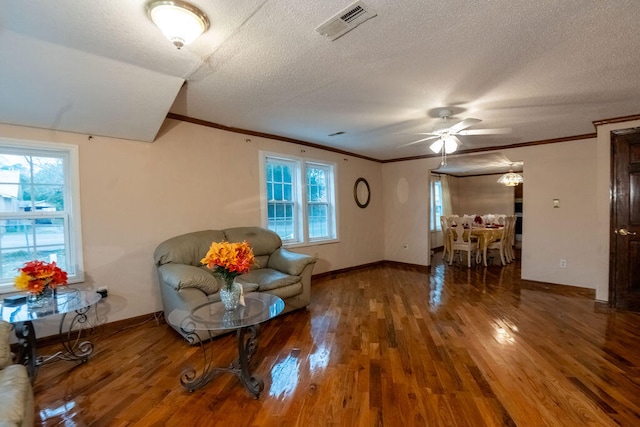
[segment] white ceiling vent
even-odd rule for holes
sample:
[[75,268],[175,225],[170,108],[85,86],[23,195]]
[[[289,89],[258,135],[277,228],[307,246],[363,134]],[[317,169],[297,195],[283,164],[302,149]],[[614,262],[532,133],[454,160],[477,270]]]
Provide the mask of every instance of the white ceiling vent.
[[315,29],[315,30],[333,41],[350,31],[362,23],[376,16],[377,12],[365,5],[360,1],[358,1],[343,10]]

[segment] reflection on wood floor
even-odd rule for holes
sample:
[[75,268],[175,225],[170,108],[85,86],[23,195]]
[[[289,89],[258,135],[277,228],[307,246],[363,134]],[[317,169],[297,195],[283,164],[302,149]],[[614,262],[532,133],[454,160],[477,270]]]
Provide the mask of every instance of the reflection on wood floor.
[[[252,361],[255,372],[265,380],[265,388],[258,401],[251,398],[234,375],[222,374],[202,389],[189,393],[178,384],[183,367],[201,364],[199,349],[188,345],[162,321],[151,320],[122,330],[94,336],[95,352],[87,364],[76,366],[64,361],[42,367],[35,384],[37,420],[40,425],[87,426],[401,426],[597,426],[640,426],[640,314],[595,310],[591,291],[520,281],[519,265],[481,267],[447,266],[435,259],[430,273],[399,266],[378,266],[314,280],[311,307],[276,318],[263,326],[258,349]],[[226,365],[235,355],[234,335],[216,338],[216,363]]]

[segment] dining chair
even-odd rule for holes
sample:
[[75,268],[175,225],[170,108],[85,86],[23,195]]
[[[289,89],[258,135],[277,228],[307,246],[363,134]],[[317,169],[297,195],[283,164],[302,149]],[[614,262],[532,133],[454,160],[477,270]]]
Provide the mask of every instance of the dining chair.
[[449,236],[450,230],[449,230],[447,221],[445,216],[440,216],[440,220],[441,230],[443,234],[443,250],[442,259],[446,259],[446,258],[450,251],[450,245]]
[[511,215],[507,217],[507,221],[505,227],[507,227],[506,233],[506,237],[507,241],[505,249],[508,262],[511,262],[515,260],[515,252],[514,248],[515,244],[515,227],[517,219],[516,215]]
[[473,219],[456,217],[447,217],[448,227],[451,231],[449,233],[450,244],[449,265],[452,264],[455,251],[467,252],[467,264],[470,269],[471,266],[471,262],[474,252],[478,250],[478,242],[470,236],[473,223]]

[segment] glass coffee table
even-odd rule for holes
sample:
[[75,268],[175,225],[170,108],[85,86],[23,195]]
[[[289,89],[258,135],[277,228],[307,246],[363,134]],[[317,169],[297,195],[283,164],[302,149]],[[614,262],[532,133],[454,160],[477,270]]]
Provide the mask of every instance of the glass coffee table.
[[[262,379],[251,374],[249,367],[249,362],[256,348],[259,329],[260,324],[280,314],[284,308],[284,303],[282,299],[274,295],[263,293],[251,293],[244,296],[245,304],[232,311],[225,311],[224,306],[219,302],[209,302],[192,309],[177,309],[169,313],[167,320],[170,324],[180,327],[191,344],[199,344],[203,350],[204,364],[202,371],[199,375],[195,368],[188,368],[181,374],[180,383],[191,392],[204,386],[219,373],[224,372],[232,373],[238,376],[242,384],[254,398],[258,398],[264,387]],[[216,343],[212,339],[212,332],[218,332],[227,330],[236,330],[238,353],[238,358],[227,367],[217,367],[212,364],[213,347]],[[202,337],[209,337],[209,352]]]
[[[32,383],[35,379],[39,366],[54,360],[61,360],[86,362],[93,351],[93,344],[89,341],[81,341],[82,333],[87,321],[87,313],[91,306],[95,304],[101,299],[101,295],[93,291],[87,291],[70,288],[58,288],[50,304],[35,308],[28,305],[26,301],[18,304],[8,304],[3,301],[0,307],[0,314],[3,320],[13,324],[18,342],[18,351],[16,355],[16,363],[26,365]],[[59,335],[63,350],[49,356],[38,356],[36,334],[32,321],[51,317],[58,314],[62,315],[59,328]],[[73,313],[73,317],[66,323],[67,315]]]

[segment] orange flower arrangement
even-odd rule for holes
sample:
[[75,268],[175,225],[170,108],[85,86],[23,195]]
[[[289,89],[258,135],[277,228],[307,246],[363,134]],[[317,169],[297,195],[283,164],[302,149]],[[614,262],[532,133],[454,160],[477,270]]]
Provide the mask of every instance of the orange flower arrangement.
[[217,273],[225,280],[227,289],[230,289],[235,277],[241,274],[248,272],[254,261],[254,255],[252,249],[246,241],[240,243],[222,242],[213,242],[204,258],[200,262]]
[[67,273],[58,267],[55,262],[48,263],[36,260],[25,263],[24,267],[18,269],[20,275],[16,276],[14,281],[15,287],[22,290],[26,290],[32,293],[39,294],[47,287],[53,289],[67,284]]

